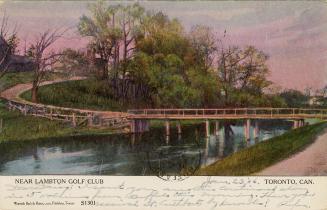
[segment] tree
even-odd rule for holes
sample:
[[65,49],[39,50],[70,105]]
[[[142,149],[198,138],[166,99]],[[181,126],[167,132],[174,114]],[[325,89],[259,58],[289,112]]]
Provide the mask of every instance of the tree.
[[89,17],[85,15],[81,16],[78,26],[79,33],[83,36],[92,38],[89,44],[89,49],[93,54],[95,59],[99,59],[102,67],[102,78],[107,79],[109,75],[109,63],[114,55],[114,51],[113,51],[121,36],[121,30],[116,26],[115,17],[118,8],[117,6],[107,7],[103,1],[99,1],[96,3],[90,5],[89,10],[91,11],[92,17]]
[[77,73],[82,74],[89,73],[91,68],[91,66],[88,59],[87,58],[86,54],[80,51],[74,50],[69,48],[64,50],[63,49],[62,56],[61,55],[60,58],[61,69],[65,71],[75,75]]
[[215,36],[210,27],[202,25],[197,25],[193,27],[192,28],[189,37],[190,37],[190,41],[192,45],[195,52],[195,56],[194,59],[195,59],[198,66],[202,66],[204,71],[208,71],[209,69],[213,67],[213,63],[217,49],[215,38]]
[[8,17],[5,12],[4,12],[1,23],[0,34],[0,78],[1,78],[6,74],[9,69],[10,65],[10,61],[11,55],[15,53],[16,52],[19,41],[17,34],[17,31],[15,26],[11,32],[8,27]]
[[309,104],[309,102],[310,96],[307,95],[297,90],[289,89],[290,90],[286,90],[281,93],[280,92],[280,97],[283,98],[286,103],[288,107],[301,107],[308,106]]
[[48,30],[38,35],[36,39],[34,44],[29,47],[27,54],[33,61],[35,65],[32,86],[32,101],[36,103],[37,101],[37,95],[39,86],[45,75],[52,70],[53,65],[58,62],[62,54],[51,51],[49,53],[49,47],[55,43],[59,38],[61,38],[65,31],[55,30]]
[[[266,79],[270,71],[269,70],[266,63],[268,56],[261,51],[258,50],[252,46],[249,46],[242,49],[238,47],[228,47],[227,49],[221,48],[218,52],[218,68],[217,70],[219,82],[221,83],[222,89],[222,93],[224,96],[224,102],[225,106],[232,105],[236,103],[240,104],[234,100],[241,99],[240,93],[245,92],[252,95],[257,97],[262,96],[264,89],[268,87],[272,83]],[[243,106],[249,105],[247,102]]]

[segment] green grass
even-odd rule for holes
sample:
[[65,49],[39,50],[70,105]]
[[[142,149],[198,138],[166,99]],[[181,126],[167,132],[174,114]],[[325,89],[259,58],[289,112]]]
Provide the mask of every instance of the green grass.
[[236,175],[250,175],[254,173],[258,172],[271,165],[286,158],[295,153],[302,150],[311,143],[312,143],[319,134],[324,131],[327,126],[326,122],[319,123],[292,130],[280,136],[275,137],[271,139],[257,144],[249,148],[243,150],[239,152],[233,154],[220,161],[218,161],[206,167],[199,169],[196,174],[199,175],[226,175],[231,176]]
[[73,128],[70,124],[64,123],[57,121],[52,121],[47,119],[31,116],[24,116],[17,111],[8,111],[5,106],[4,101],[0,100],[0,117],[3,121],[3,127],[0,133],[0,142],[8,141],[27,140],[46,138],[59,137],[69,136],[86,135],[105,135],[113,133],[114,131],[110,129],[83,128]]
[[[77,81],[72,81],[54,84],[43,86],[39,88],[38,97],[39,102],[44,104],[75,108],[86,109],[102,110],[121,111],[125,111],[134,104],[128,104],[120,103],[116,100],[112,100],[110,96],[110,91],[104,83],[106,81],[97,81],[90,79],[87,80]],[[20,96],[27,100],[31,100],[31,91],[27,91]]]
[[33,76],[33,72],[22,72],[20,73],[8,73],[4,75],[5,76],[0,79],[0,92],[8,88],[17,84],[23,83],[27,83],[32,81]]
[[[17,111],[10,112],[5,106],[5,102],[0,99],[0,117],[3,121],[3,127],[0,131],[0,142],[9,141],[24,140],[28,140],[44,138],[60,137],[65,136],[88,135],[106,135],[114,132],[113,130],[107,129],[85,128],[73,128],[71,125],[56,121],[52,121],[47,119],[30,116],[24,116]],[[8,88],[21,83],[27,83],[32,81],[33,77],[33,72],[22,72],[18,73],[8,73],[0,79],[0,92]],[[48,75],[45,79],[48,80],[59,78],[65,75],[58,73],[53,73]]]
[[[26,83],[32,82],[33,78],[33,72],[12,72],[5,74],[0,80],[0,92],[10,87],[17,85],[17,84]],[[45,80],[49,80],[61,77],[62,76],[64,76],[60,73],[51,73],[47,75],[46,74]]]

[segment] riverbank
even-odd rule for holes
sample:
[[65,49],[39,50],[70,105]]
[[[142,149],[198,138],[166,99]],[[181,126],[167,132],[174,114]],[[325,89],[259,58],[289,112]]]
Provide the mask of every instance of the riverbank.
[[[49,138],[69,136],[88,135],[106,135],[118,132],[111,129],[106,129],[90,128],[80,127],[74,128],[70,125],[66,123],[56,121],[52,121],[48,119],[31,116],[23,116],[20,112],[16,111],[10,111],[6,108],[4,100],[0,99],[0,119],[2,119],[2,127],[0,127],[0,142],[8,141],[35,140],[33,139]],[[21,84],[27,84],[31,82],[33,78],[33,72],[22,72],[18,73],[9,73],[4,76],[0,81],[0,92],[4,91],[11,87]],[[65,78],[65,75],[55,73],[49,74],[46,78],[46,80],[54,80],[58,79]],[[12,97],[16,98],[20,91],[16,92],[18,93],[13,93]]]
[[[294,154],[305,149],[309,145],[314,142],[317,137],[327,128],[327,123],[325,122],[314,124],[292,130],[280,136],[275,137],[271,139],[257,144],[251,147],[231,155],[222,160],[200,169],[196,173],[196,175],[223,175],[227,176],[240,175],[251,175],[261,171],[270,166],[289,157]],[[301,162],[297,162],[292,167],[297,167]],[[278,170],[273,170],[277,173],[274,175],[281,175]],[[313,156],[314,151],[310,153]]]
[[69,124],[57,121],[52,121],[47,119],[31,116],[23,116],[20,112],[16,111],[8,111],[3,100],[0,100],[0,118],[2,118],[3,124],[0,134],[0,142],[9,141],[36,140],[35,139],[47,138],[62,137],[69,136],[92,135],[106,135],[118,132],[111,129],[104,129],[81,127],[74,128]]

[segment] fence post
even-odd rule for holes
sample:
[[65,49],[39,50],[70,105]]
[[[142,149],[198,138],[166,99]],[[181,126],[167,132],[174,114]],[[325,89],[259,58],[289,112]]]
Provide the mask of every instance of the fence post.
[[77,123],[76,122],[76,117],[74,112],[72,115],[72,123],[73,127],[76,127]]
[[50,108],[50,119],[53,120],[53,110],[54,109]]
[[4,119],[0,118],[0,133],[2,133],[3,129],[3,120]]
[[91,127],[93,126],[93,117],[91,113],[88,113],[87,117],[88,119],[88,126]]
[[24,114],[26,117],[27,113],[27,105],[25,103],[24,108]]

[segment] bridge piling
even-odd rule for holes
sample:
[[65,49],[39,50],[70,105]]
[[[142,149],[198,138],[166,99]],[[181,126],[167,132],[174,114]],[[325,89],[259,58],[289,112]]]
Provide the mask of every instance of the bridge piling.
[[130,123],[130,132],[133,133],[141,133],[147,131],[149,131],[149,122],[146,120],[131,120]]
[[225,142],[223,141],[225,141],[224,137],[220,137],[222,138],[218,138],[218,147],[219,145],[218,152],[218,157],[223,157],[224,156],[224,152]]
[[215,135],[218,136],[219,134],[219,122],[217,119],[215,122]]
[[253,123],[255,123],[253,131],[253,138],[256,139],[259,137],[259,124],[258,120],[254,120],[256,121]]
[[169,136],[170,134],[170,124],[169,120],[166,120],[165,123],[166,136]]
[[177,131],[179,135],[182,133],[181,126],[180,120],[179,122],[178,120],[176,124],[177,128]]
[[245,138],[247,141],[250,140],[250,119],[246,119],[245,123],[244,124],[244,132]]
[[205,121],[206,133],[206,137],[209,137],[210,135],[210,122],[208,119]]
[[295,129],[299,127],[299,123],[298,120],[294,120],[293,123],[293,129]]

